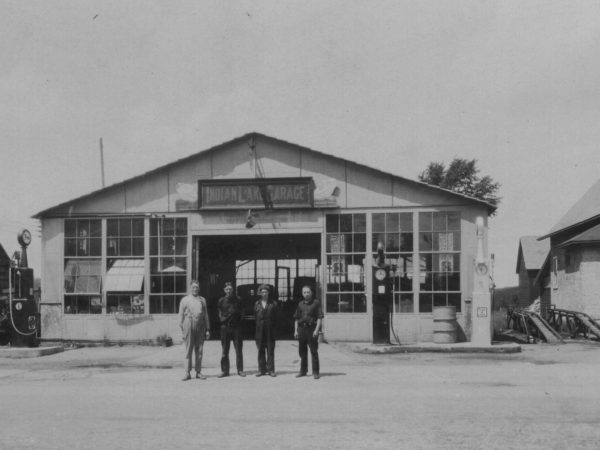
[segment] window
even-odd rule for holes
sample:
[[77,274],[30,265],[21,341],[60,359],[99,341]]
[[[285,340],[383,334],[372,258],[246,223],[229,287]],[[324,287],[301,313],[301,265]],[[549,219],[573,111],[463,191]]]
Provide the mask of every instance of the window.
[[[413,213],[374,213],[372,217],[372,249],[376,251],[379,243],[383,244],[387,262],[391,264],[392,272],[394,273],[393,284],[394,311],[398,313],[412,313],[414,309],[413,280],[414,274],[413,263],[414,259],[413,252]],[[373,254],[375,260],[377,255]]]
[[338,214],[326,216],[326,303],[326,312],[331,313],[366,313],[367,303],[365,293],[365,272],[364,268],[366,256],[366,214]]
[[460,212],[420,212],[419,217],[419,254],[420,276],[419,312],[432,312],[435,306],[455,306],[458,313],[461,309],[460,276],[460,247],[461,243],[460,224]]
[[150,274],[151,278],[150,295],[150,314],[177,314],[180,300],[187,292],[187,249],[188,237],[187,218],[163,218],[151,218],[150,223]]
[[133,256],[144,257],[144,219],[140,218],[122,218],[120,219],[107,219],[107,250],[106,254],[109,256]]
[[64,313],[69,314],[100,314],[102,310],[101,285],[101,228],[101,219],[65,219],[64,224],[64,232],[65,236],[64,243]]

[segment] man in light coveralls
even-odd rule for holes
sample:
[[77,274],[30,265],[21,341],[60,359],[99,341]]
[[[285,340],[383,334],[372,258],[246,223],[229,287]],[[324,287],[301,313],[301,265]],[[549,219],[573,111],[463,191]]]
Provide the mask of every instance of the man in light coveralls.
[[181,301],[179,309],[179,318],[182,335],[185,345],[185,366],[186,370],[182,381],[186,381],[191,378],[190,374],[192,367],[192,353],[195,353],[195,362],[196,378],[201,379],[207,379],[201,372],[201,366],[204,340],[210,338],[210,326],[206,300],[199,295],[200,287],[198,281],[193,280],[190,285],[190,294],[184,297]]

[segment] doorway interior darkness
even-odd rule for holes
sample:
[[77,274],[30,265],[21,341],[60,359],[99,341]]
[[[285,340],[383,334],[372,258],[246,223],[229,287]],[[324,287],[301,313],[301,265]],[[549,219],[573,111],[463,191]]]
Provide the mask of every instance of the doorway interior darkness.
[[[218,330],[217,300],[223,295],[223,284],[227,281],[233,282],[244,304],[244,337],[249,339],[254,325],[252,312],[252,307],[256,298],[256,287],[262,283],[273,286],[274,297],[280,302],[282,317],[281,338],[291,338],[293,333],[293,320],[292,315],[300,295],[301,284],[311,284],[317,287],[319,283],[319,269],[321,254],[321,234],[272,234],[270,235],[245,235],[195,236],[193,242],[193,260],[192,275],[200,281],[201,295],[207,298],[212,330]],[[218,333],[213,333],[213,338],[218,338]]]

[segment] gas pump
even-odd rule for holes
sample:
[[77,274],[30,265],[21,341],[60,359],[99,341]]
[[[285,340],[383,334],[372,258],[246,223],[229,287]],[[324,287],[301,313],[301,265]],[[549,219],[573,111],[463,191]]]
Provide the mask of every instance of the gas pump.
[[383,244],[379,242],[377,248],[378,253],[376,262],[373,266],[373,343],[390,343],[390,331],[393,296],[393,279],[390,273],[392,267],[385,262],[385,257],[383,249]]
[[36,336],[37,330],[38,315],[37,306],[33,295],[34,285],[34,280],[33,269],[27,267],[27,256],[26,249],[31,241],[31,233],[27,230],[21,230],[18,235],[18,241],[21,246],[21,252],[16,252],[11,261],[9,272],[9,301],[10,327],[10,344],[14,347],[34,347],[39,344]]

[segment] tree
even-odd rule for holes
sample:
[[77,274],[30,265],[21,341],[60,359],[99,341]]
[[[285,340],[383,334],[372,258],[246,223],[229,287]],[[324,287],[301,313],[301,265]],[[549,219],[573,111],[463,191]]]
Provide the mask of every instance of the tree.
[[477,159],[469,160],[455,157],[447,168],[444,163],[438,162],[431,162],[423,172],[417,177],[420,181],[485,201],[495,206],[498,205],[501,199],[497,194],[501,185],[489,176],[478,177]]

